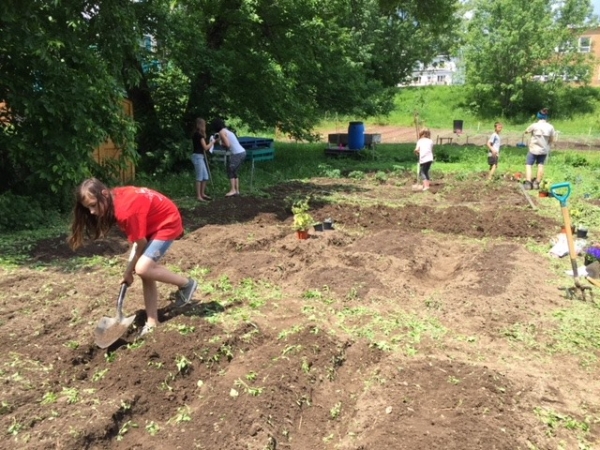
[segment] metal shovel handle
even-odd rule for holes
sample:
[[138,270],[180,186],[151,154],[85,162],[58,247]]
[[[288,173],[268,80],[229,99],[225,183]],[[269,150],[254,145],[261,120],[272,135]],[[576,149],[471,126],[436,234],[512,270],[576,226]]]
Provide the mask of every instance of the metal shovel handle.
[[123,317],[122,309],[125,296],[128,287],[126,283],[122,283],[120,289],[119,294],[117,299],[116,310],[117,318],[119,323],[122,321]]
[[[119,324],[123,318],[122,308],[126,292],[128,287],[127,283],[123,282],[121,285],[118,298],[117,299],[116,312]],[[133,243],[128,259],[127,271],[132,264],[136,254],[137,248],[137,243]]]

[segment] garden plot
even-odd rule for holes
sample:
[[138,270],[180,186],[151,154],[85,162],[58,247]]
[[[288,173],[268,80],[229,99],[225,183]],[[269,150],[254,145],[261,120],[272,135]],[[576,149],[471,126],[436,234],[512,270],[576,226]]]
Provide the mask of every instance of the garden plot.
[[[594,448],[600,437],[598,303],[566,300],[558,288],[571,282],[563,273],[569,262],[552,260],[544,254],[559,222],[532,211],[514,183],[441,180],[433,193],[412,193],[409,179],[367,180],[319,179],[279,186],[266,198],[243,197],[217,200],[184,212],[187,234],[173,245],[164,262],[196,277],[200,282],[195,304],[177,311],[171,307],[169,287],[161,286],[160,318],[163,324],[143,342],[134,339],[145,320],[140,280],[132,285],[125,301],[126,314],[137,313],[136,321],[124,339],[105,351],[93,346],[93,329],[99,317],[112,314],[128,246],[117,233],[74,254],[60,238],[39,242],[30,249],[30,259],[3,270],[0,282],[0,375],[3,384],[0,424],[5,433],[3,448],[120,449],[141,448],[262,449],[501,449]],[[312,195],[311,214],[319,220],[333,218],[335,230],[312,233],[307,241],[298,240],[290,228],[289,196]]]

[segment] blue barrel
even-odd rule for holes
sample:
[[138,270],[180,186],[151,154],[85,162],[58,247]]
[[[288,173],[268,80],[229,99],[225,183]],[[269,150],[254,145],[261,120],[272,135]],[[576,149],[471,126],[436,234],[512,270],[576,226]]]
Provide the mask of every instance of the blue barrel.
[[349,150],[360,150],[364,148],[365,143],[364,132],[365,128],[363,122],[355,121],[357,122],[350,122],[348,130],[348,146]]

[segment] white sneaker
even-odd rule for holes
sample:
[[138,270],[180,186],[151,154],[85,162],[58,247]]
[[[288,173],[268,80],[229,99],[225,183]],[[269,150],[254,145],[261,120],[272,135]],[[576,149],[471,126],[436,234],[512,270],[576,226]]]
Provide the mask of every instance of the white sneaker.
[[146,323],[140,332],[138,336],[138,338],[141,338],[146,336],[152,333],[156,327],[157,326],[151,325],[148,324],[150,323]]

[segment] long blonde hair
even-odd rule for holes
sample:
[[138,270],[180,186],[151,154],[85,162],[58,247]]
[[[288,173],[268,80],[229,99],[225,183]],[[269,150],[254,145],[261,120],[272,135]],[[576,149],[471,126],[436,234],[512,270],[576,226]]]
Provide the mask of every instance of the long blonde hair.
[[206,140],[206,123],[205,119],[198,117],[196,120],[196,131],[198,131],[202,137]]
[[[84,237],[89,237],[94,240],[106,236],[110,229],[116,222],[113,199],[107,186],[96,178],[90,178],[81,183],[76,189],[75,194],[75,205],[73,211],[73,217],[71,227],[71,235],[68,239],[69,246],[75,250],[83,244]],[[83,200],[92,196],[101,207],[102,215],[93,215],[88,208],[83,205]],[[108,190],[109,194],[105,195]]]

